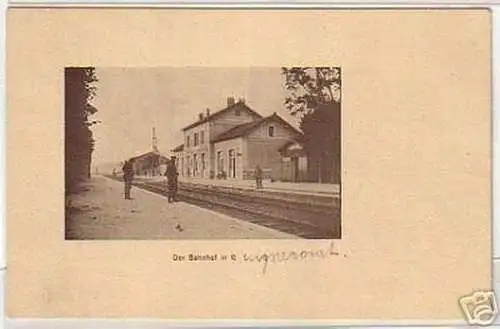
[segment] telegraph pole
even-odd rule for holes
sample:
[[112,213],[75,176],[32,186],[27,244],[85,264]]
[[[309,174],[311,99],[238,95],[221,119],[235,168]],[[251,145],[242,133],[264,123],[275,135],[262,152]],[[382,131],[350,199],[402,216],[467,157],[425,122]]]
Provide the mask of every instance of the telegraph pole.
[[[156,154],[153,158],[152,168],[152,175],[155,176],[156,176],[157,173],[159,173],[159,164],[160,159],[159,158],[160,156],[158,147],[157,142],[158,144],[158,139],[157,139],[155,127],[153,127],[152,130],[152,151]],[[155,157],[159,156],[158,157],[158,158]]]
[[152,146],[153,152],[155,152],[159,153],[158,146],[157,147],[158,140],[156,134],[155,127],[153,127],[152,130]]

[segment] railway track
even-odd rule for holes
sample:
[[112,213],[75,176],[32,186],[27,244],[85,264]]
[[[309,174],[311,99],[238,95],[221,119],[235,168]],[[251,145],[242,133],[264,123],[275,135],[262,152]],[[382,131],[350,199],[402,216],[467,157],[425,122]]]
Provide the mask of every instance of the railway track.
[[[224,214],[259,225],[267,227],[304,238],[313,239],[337,239],[341,237],[340,216],[340,198],[319,196],[315,198],[310,196],[294,195],[283,193],[268,193],[261,191],[243,190],[217,187],[213,186],[186,184],[180,183],[178,193],[178,200]],[[144,180],[134,181],[134,186],[162,195],[166,195],[166,187],[164,183]],[[110,177],[120,181],[120,178]]]

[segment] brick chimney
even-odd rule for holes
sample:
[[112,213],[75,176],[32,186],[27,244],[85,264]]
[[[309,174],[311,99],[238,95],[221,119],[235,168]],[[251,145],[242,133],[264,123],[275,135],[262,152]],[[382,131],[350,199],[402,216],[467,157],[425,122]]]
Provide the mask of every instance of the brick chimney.
[[206,110],[206,117],[209,117],[210,115],[210,110],[208,107]]
[[203,113],[199,113],[199,119],[200,121],[203,120]]
[[228,97],[227,100],[227,105],[228,107],[234,105],[235,103],[235,98],[233,97]]
[[244,97],[240,97],[239,100],[240,103],[245,104],[245,98]]

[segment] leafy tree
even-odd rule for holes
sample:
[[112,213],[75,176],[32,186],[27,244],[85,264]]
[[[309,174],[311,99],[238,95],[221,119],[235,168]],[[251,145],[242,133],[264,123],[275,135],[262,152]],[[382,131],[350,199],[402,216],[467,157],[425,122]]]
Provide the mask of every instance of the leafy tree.
[[95,73],[95,69],[91,67],[72,67],[65,69],[65,169],[66,191],[70,193],[76,190],[80,182],[90,177],[91,169],[91,158],[95,142],[90,127],[98,123],[98,121],[91,120],[91,116],[97,112],[96,108],[89,103],[95,97],[96,89],[94,83],[98,81]]
[[330,67],[297,67],[287,68],[283,67],[282,71],[285,81],[284,85],[289,95],[285,99],[285,105],[291,114],[301,118],[300,127],[304,134],[302,142],[309,159],[309,170],[310,179],[319,182],[340,182],[341,158],[341,73],[340,68]]

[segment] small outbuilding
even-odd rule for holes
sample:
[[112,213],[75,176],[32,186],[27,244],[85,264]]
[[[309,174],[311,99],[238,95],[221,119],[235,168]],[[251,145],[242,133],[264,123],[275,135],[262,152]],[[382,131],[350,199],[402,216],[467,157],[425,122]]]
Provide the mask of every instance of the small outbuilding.
[[291,141],[283,146],[279,151],[281,155],[281,181],[300,182],[307,181],[308,177],[308,172],[307,155],[302,144],[297,141]]

